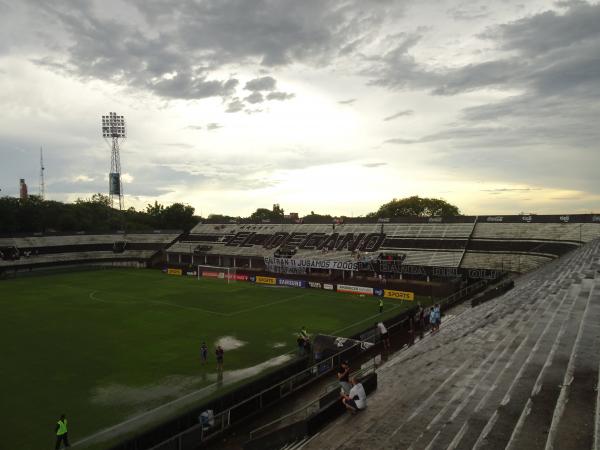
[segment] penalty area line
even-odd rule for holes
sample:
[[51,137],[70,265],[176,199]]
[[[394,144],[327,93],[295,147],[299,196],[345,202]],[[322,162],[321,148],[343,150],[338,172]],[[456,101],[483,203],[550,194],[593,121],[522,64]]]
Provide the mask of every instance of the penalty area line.
[[229,316],[229,314],[208,310],[191,306],[187,306],[166,302],[155,300],[150,300],[140,299],[136,297],[130,296],[125,296],[136,300],[132,302],[126,302],[114,301],[102,299],[97,296],[98,291],[94,291],[89,294],[89,298],[92,300],[106,303],[121,304],[131,304],[142,303],[163,305],[181,309],[192,310],[201,312],[220,316],[225,317]]

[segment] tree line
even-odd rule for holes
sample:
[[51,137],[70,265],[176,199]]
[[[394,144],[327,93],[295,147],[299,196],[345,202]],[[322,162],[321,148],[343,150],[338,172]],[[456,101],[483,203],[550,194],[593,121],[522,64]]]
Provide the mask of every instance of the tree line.
[[[10,197],[0,197],[0,233],[7,234],[13,233],[50,232],[109,232],[119,230],[125,230],[129,232],[174,229],[188,231],[203,219],[195,214],[195,209],[191,206],[180,203],[164,206],[156,201],[146,206],[145,210],[139,211],[132,207],[126,210],[120,211],[111,207],[109,197],[102,194],[96,194],[88,199],[79,199],[72,203],[44,200],[37,196],[31,196],[26,200]],[[364,216],[373,219],[384,217],[388,218],[404,216],[420,217],[443,216],[455,216],[461,214],[457,207],[441,199],[414,197],[395,199],[380,206],[378,210]],[[245,221],[260,222],[266,220],[282,220],[286,214],[279,204],[275,204],[272,209],[259,208],[247,218],[216,214],[212,214],[207,217],[214,222]],[[326,214],[318,214],[312,211],[302,220],[334,220],[333,216]]]

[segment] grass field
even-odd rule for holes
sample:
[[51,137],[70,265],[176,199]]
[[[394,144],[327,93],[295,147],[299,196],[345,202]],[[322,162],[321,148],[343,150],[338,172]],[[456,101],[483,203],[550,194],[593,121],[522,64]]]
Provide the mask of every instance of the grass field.
[[[47,275],[0,281],[2,360],[0,378],[2,405],[0,416],[3,432],[1,448],[38,450],[53,447],[53,427],[59,415],[64,411],[69,417],[71,443],[86,438],[80,448],[91,446],[98,448],[104,436],[90,439],[90,435],[193,392],[201,397],[240,382],[291,357],[295,348],[295,333],[305,324],[311,334],[319,332],[340,335],[349,335],[372,324],[378,311],[376,299],[308,289],[272,288],[241,282],[228,284],[223,281],[169,276],[153,270],[114,269]],[[215,342],[223,338],[227,341],[243,345],[236,349],[226,349],[223,380],[217,383],[214,349]],[[404,305],[386,299],[383,317],[396,315]],[[199,359],[199,346],[203,340],[209,347],[209,363],[203,366]],[[172,413],[186,404],[174,405],[167,413]]]

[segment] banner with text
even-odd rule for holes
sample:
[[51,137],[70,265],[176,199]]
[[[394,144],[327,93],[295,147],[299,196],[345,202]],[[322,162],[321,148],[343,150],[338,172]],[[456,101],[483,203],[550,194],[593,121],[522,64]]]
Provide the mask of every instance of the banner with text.
[[272,277],[256,276],[255,278],[255,282],[260,284],[264,284],[275,285],[277,281],[277,279]]
[[356,286],[350,285],[338,284],[337,287],[337,291],[339,292],[355,294],[373,295],[373,288],[367,287]]
[[181,276],[182,274],[182,269],[170,268],[167,269],[167,274],[170,275],[174,275]]
[[414,293],[412,292],[408,292],[393,290],[384,289],[383,292],[383,297],[388,298],[410,301],[414,301]]
[[281,258],[269,257],[265,257],[264,262],[267,267],[271,266],[277,268],[306,269],[314,269],[355,271],[359,270],[359,261],[345,261],[327,260],[305,259]]
[[307,285],[306,281],[301,280],[297,280],[287,279],[278,278],[277,281],[277,285],[284,286],[296,287],[301,288],[305,288]]

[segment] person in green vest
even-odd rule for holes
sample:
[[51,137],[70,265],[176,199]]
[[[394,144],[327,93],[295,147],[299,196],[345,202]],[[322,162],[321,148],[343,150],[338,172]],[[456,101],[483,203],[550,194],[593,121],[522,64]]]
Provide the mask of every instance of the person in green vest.
[[383,310],[384,303],[382,298],[380,298],[379,301],[379,312],[380,314],[384,311]]
[[66,447],[70,447],[68,439],[67,419],[65,414],[62,414],[60,418],[57,422],[55,430],[57,438],[56,441],[55,450],[59,450],[63,441]]

